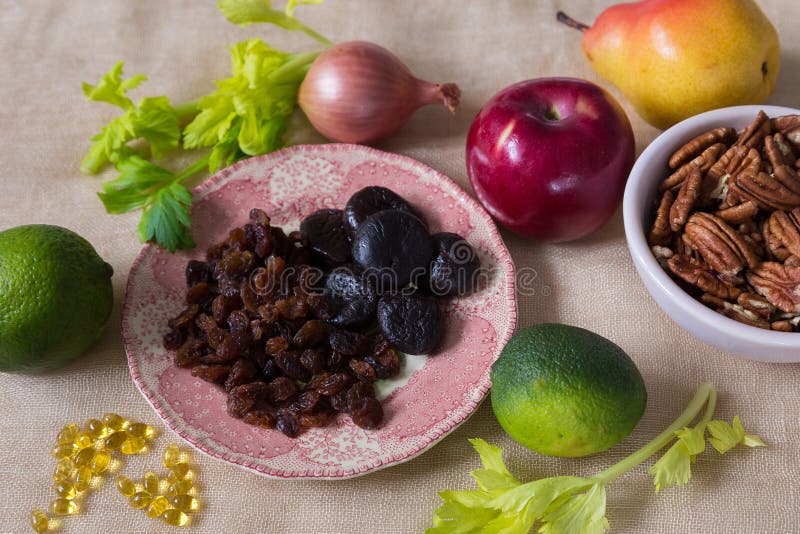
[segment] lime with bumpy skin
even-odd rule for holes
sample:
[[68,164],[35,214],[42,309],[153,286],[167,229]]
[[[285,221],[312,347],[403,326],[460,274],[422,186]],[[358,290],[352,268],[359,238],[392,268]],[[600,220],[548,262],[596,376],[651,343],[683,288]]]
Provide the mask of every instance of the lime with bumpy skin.
[[99,336],[111,312],[113,302],[112,267],[100,257],[90,243],[75,233],[62,227],[47,225],[25,225],[0,232],[0,371],[34,373],[62,366],[84,352]]
[[518,332],[513,336],[492,366],[491,402],[496,417],[506,432],[519,443],[541,454],[565,457],[580,457],[606,450],[625,438],[632,430],[644,412],[647,396],[643,380],[635,364],[623,350],[607,339],[587,330],[562,324],[539,324]]

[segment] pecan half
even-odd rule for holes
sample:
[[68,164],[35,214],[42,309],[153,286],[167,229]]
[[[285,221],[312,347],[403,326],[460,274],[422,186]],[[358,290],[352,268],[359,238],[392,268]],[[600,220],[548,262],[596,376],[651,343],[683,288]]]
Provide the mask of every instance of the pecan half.
[[797,172],[786,165],[782,165],[776,168],[771,175],[763,171],[756,174],[746,172],[736,175],[729,187],[729,194],[733,193],[744,199],[755,201],[761,209],[789,211],[796,207],[800,207],[800,179]]
[[787,249],[783,245],[779,237],[772,232],[772,226],[768,218],[762,225],[762,234],[765,246],[768,253],[771,257],[776,259],[779,261],[783,261],[790,257],[791,255]]
[[717,211],[715,215],[724,220],[730,224],[744,224],[752,221],[753,217],[758,213],[758,205],[752,201],[747,201],[743,203],[732,207]]
[[761,143],[765,136],[771,133],[772,129],[770,120],[763,110],[758,113],[755,119],[741,134],[735,144],[736,145],[743,145],[750,148],[756,147]]
[[669,219],[670,209],[675,199],[674,194],[668,190],[663,194],[656,213],[656,216],[648,236],[648,241],[650,245],[665,245],[669,243],[673,233],[670,229]]
[[704,175],[728,148],[723,143],[717,143],[705,149],[701,154],[682,166],[663,181],[660,186],[660,192],[679,187],[682,183],[690,174],[694,168],[699,168]]
[[780,321],[775,321],[771,323],[771,329],[777,331],[789,332],[793,332],[794,328],[791,321],[787,320],[778,320]]
[[781,133],[777,133],[773,135],[765,137],[765,150],[768,160],[773,168],[783,165],[793,166],[797,159],[788,143]]
[[723,207],[735,206],[738,202],[738,197],[729,193],[731,178],[743,172],[757,173],[761,170],[762,158],[757,150],[742,145],[729,147],[709,169],[704,178],[703,191],[703,199],[705,203],[715,199],[723,200]]
[[759,294],[765,297],[772,305],[785,312],[800,313],[800,267],[789,266],[775,262],[763,262],[747,274],[747,280]]
[[778,211],[773,212],[765,224],[769,224],[769,232],[791,255],[800,256],[800,208],[796,208],[790,212]]
[[756,314],[764,319],[769,319],[775,311],[775,307],[771,304],[762,296],[752,293],[741,293],[737,299],[737,303],[744,308]]
[[720,314],[744,324],[764,329],[770,329],[771,327],[770,323],[758,315],[738,304],[734,304],[729,302],[724,302],[723,306],[717,310]]
[[699,288],[704,292],[724,300],[733,299],[737,298],[741,291],[732,285],[719,279],[709,265],[702,261],[689,256],[675,254],[667,262],[669,268],[675,275],[684,281]]
[[720,127],[703,133],[692,139],[676,151],[671,157],[669,161],[670,168],[675,169],[694,158],[707,148],[717,143],[722,143],[728,146],[736,140],[736,129],[728,127]]
[[669,218],[670,229],[675,232],[680,231],[685,224],[689,215],[693,209],[699,195],[703,177],[699,168],[695,166],[692,170],[687,179],[683,181],[679,190],[676,198],[670,209]]
[[800,148],[800,115],[787,115],[771,119],[771,125],[772,129],[780,132],[789,141],[793,143],[796,147]]
[[717,272],[726,277],[734,277],[746,266],[751,268],[756,266],[760,261],[756,254],[740,233],[731,227],[723,220],[713,215],[701,212],[697,212],[691,215],[685,227],[685,237],[688,237],[692,247],[698,251],[706,262]]

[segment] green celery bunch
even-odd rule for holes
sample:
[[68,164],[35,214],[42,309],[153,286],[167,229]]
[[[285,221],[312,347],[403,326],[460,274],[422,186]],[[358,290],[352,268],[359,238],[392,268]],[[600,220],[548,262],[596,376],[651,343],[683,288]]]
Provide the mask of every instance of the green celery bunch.
[[[147,79],[141,74],[124,79],[123,62],[119,62],[94,85],[83,83],[83,92],[89,101],[110,103],[123,111],[91,138],[91,146],[81,165],[81,172],[96,175],[109,165],[115,166],[119,176],[103,183],[99,196],[108,213],[116,214],[142,209],[142,216],[137,230],[141,242],[153,241],[171,252],[196,246],[190,233],[192,194],[183,184],[188,178],[206,170],[212,173],[241,159],[274,151],[285,146],[284,137],[289,119],[297,105],[297,91],[311,64],[321,52],[291,54],[274,49],[259,39],[249,39],[231,46],[232,73],[230,77],[216,82],[216,89],[204,97],[174,106],[166,96],[145,97],[135,104],[127,94]],[[302,31],[328,47],[332,43],[293,17],[298,4],[320,4],[324,0],[289,0],[283,11],[274,9],[269,0],[222,0],[217,7],[230,21],[244,26],[250,23],[267,22],[292,31]],[[154,163],[166,153],[180,147],[187,150],[206,149],[206,153],[184,168],[174,172]]]
[[[706,383],[701,385],[687,407],[672,425],[646,445],[618,463],[591,477],[559,476],[521,483],[507,469],[502,458],[502,450],[479,439],[470,440],[481,459],[483,467],[471,473],[479,489],[458,491],[447,490],[439,493],[444,502],[435,512],[432,528],[427,529],[426,534],[526,534],[538,525],[538,532],[544,534],[601,534],[610,526],[605,516],[606,500],[605,485],[639,465],[671,443],[671,447],[648,471],[653,475],[656,492],[671,486],[687,484],[691,476],[691,464],[706,448],[707,441],[722,455],[737,446],[757,447],[766,445],[757,436],[746,433],[738,416],[734,417],[732,424],[712,419],[716,402],[716,390],[712,384]],[[705,406],[704,416],[692,427],[688,427],[698,416]]]

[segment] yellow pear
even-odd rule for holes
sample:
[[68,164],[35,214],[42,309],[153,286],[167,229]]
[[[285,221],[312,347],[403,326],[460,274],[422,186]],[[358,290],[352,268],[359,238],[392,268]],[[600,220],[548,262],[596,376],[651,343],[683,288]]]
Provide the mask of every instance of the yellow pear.
[[726,106],[763,103],[774,89],[780,65],[780,45],[776,29],[753,0],[645,0],[638,2],[615,5],[604,11],[591,27],[575,21],[562,13],[557,14],[559,20],[584,32],[582,46],[584,54],[595,71],[622,91],[638,112],[648,123],[663,129],[697,113]]

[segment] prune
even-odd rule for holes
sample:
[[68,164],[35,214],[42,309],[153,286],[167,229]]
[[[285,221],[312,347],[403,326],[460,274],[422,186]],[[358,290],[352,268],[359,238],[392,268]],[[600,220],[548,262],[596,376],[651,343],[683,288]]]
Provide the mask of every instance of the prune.
[[410,354],[428,354],[437,346],[442,334],[442,315],[436,300],[430,296],[418,294],[398,294],[384,295],[378,303],[378,320],[383,334],[388,341],[400,351]]
[[192,368],[191,374],[196,377],[215,384],[221,384],[225,382],[231,367],[228,365],[198,365]]
[[289,410],[284,409],[278,411],[276,418],[276,428],[289,437],[295,437],[299,434],[300,428],[300,424],[296,415]]
[[292,340],[292,346],[299,348],[311,348],[328,342],[329,335],[331,334],[333,327],[326,323],[319,320],[309,320],[296,332]]
[[325,209],[314,212],[301,222],[300,229],[308,241],[313,257],[322,264],[328,267],[335,267],[350,261],[351,253],[350,239],[343,222],[343,212],[339,210]]
[[378,427],[383,417],[383,411],[380,402],[373,397],[363,397],[354,400],[350,405],[350,416],[354,424],[365,429],[374,429]]
[[377,305],[378,296],[371,278],[366,276],[361,268],[355,265],[349,265],[335,269],[326,277],[322,296],[334,311],[334,315],[327,320],[332,324],[343,327],[366,325],[374,319]]
[[258,375],[258,370],[251,361],[243,359],[238,359],[231,368],[229,373],[225,381],[224,386],[225,390],[228,391],[237,386],[242,385],[254,381]]
[[346,356],[360,356],[370,349],[371,343],[371,339],[368,337],[359,333],[345,330],[339,330],[330,334],[329,341],[331,349]]
[[473,247],[458,234],[444,232],[433,235],[434,257],[430,264],[428,279],[430,292],[437,296],[465,296],[474,290],[477,282],[476,274],[480,266],[480,261]]
[[267,410],[254,409],[244,414],[243,421],[248,424],[264,428],[271,429],[275,427],[276,423],[276,419],[274,415]]
[[377,277],[377,290],[383,292],[400,288],[411,282],[417,283],[426,272],[433,252],[431,239],[424,224],[415,216],[404,211],[389,210],[376,213],[367,218],[358,228],[353,240],[352,253],[354,260],[367,271],[368,276]]
[[362,189],[352,195],[346,204],[344,211],[343,218],[345,225],[350,232],[354,233],[365,219],[376,212],[387,210],[400,210],[413,214],[422,220],[421,215],[406,200],[387,188],[379,186],[370,186]]

